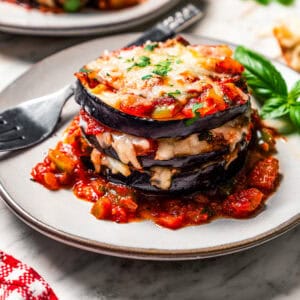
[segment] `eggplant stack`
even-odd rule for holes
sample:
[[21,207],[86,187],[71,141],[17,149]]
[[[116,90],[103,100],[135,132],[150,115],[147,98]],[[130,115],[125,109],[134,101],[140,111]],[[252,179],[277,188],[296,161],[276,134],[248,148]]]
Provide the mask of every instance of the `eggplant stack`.
[[205,45],[191,45],[181,37],[161,43],[148,42],[142,46],[126,48],[111,52],[106,52],[100,57],[84,66],[76,75],[78,79],[75,98],[82,108],[80,114],[80,124],[83,136],[88,140],[92,148],[90,159],[96,172],[106,177],[110,182],[127,185],[144,192],[166,194],[208,189],[233,176],[243,166],[251,138],[251,116],[250,99],[245,82],[242,77],[243,67],[233,59],[231,49],[224,45],[213,46]]

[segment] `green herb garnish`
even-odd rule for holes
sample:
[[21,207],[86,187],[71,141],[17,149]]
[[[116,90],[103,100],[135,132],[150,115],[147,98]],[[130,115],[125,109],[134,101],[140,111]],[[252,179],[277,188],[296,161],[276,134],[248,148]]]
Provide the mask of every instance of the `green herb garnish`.
[[64,11],[70,12],[74,12],[78,11],[81,7],[81,1],[79,0],[67,0],[63,2],[63,7]]
[[182,93],[178,90],[177,90],[173,92],[168,92],[167,95],[171,97],[174,97],[179,95]]
[[82,73],[88,73],[92,71],[84,67],[83,67],[78,71]]
[[189,119],[185,121],[185,125],[188,126],[189,126],[195,123],[201,116],[200,112],[198,112],[199,109],[203,107],[203,103],[195,103],[192,107],[192,111],[194,115],[194,117]]
[[152,74],[148,74],[143,76],[142,75],[141,79],[144,80],[152,78],[154,76]]
[[239,61],[244,66],[246,70],[243,74],[246,79],[248,84],[251,88],[257,97],[261,99],[271,98],[275,95],[279,95],[282,97],[286,97],[288,92],[286,84],[282,76],[269,60],[258,54],[244,47],[238,46],[236,50],[234,55],[235,59]]
[[151,64],[151,61],[149,57],[145,56],[140,56],[136,62],[134,62],[134,64],[132,66],[128,68],[128,71],[132,69],[132,68],[137,66],[138,67],[142,68],[147,66]]
[[141,67],[145,67],[149,65],[150,65],[151,61],[150,63],[150,58],[146,56],[141,56],[135,64],[135,66]]
[[294,3],[294,0],[254,0],[258,3],[264,5],[268,5],[273,2],[277,2],[283,5],[287,5],[286,6],[290,5]]
[[153,71],[152,71],[153,73],[163,77],[164,75],[165,77],[168,73],[168,72],[172,70],[171,66],[172,62],[170,59],[165,59],[167,60],[162,61],[155,65],[155,67]]
[[262,103],[261,116],[266,119],[268,118],[273,119],[281,117],[288,117],[295,126],[300,130],[300,80],[298,80],[292,88],[288,92],[287,84],[280,73],[271,62],[261,55],[244,47],[240,46],[235,51],[234,58],[244,65],[245,69],[243,73],[248,85],[257,99]]
[[156,48],[158,47],[158,44],[156,43],[152,44],[149,44],[144,47],[145,50],[151,52]]

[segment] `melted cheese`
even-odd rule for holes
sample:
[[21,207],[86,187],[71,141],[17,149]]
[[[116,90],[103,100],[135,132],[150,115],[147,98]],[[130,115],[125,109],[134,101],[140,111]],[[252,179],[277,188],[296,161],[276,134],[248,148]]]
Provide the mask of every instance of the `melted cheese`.
[[150,181],[151,185],[154,186],[155,186],[161,189],[166,190],[170,188],[172,183],[172,179],[173,173],[174,175],[176,171],[171,169],[172,168],[160,167],[152,167],[151,169],[152,175]]
[[250,131],[249,123],[245,124],[242,127],[239,123],[239,118],[226,123],[222,126],[211,130],[210,132],[214,135],[220,135],[225,139],[228,144],[230,148],[230,152],[232,152],[235,148],[237,143],[240,142],[243,136],[248,134]]
[[[125,164],[132,163],[130,164],[139,170],[142,168],[137,158],[137,154],[136,149],[142,149],[142,152],[146,153],[150,148],[150,142],[145,138],[138,137],[123,133],[115,132],[105,132],[96,135],[97,140],[101,148],[105,149],[111,147],[116,151],[121,162]],[[212,142],[210,143],[204,140],[200,140],[197,133],[182,139],[180,138],[166,138],[157,140],[157,148],[154,160],[169,160],[175,157],[179,157],[191,155],[196,155],[210,151],[214,151],[220,144]],[[217,128],[210,130],[213,139],[220,136],[229,147],[232,152],[235,148],[237,143],[241,141],[244,135],[248,134],[250,129],[249,126],[249,120],[245,122],[243,120],[244,116],[228,122]]]
[[111,146],[116,152],[121,162],[125,164],[131,163],[137,170],[142,168],[137,158],[136,148],[142,149],[146,151],[150,148],[150,144],[147,139],[134,136],[131,135],[112,132],[105,132],[100,134],[96,135],[97,140],[100,146],[105,149]]
[[158,142],[158,147],[155,158],[157,160],[167,160],[171,159],[175,157],[182,156],[194,155],[205,152],[208,152],[211,148],[210,144],[206,141],[200,141],[198,135],[199,134],[194,134],[184,139],[177,140],[173,138],[163,139]]
[[96,149],[94,148],[91,153],[91,160],[94,166],[96,172],[99,173],[101,172],[101,166],[105,166],[111,170],[112,174],[115,174],[120,173],[125,176],[129,176],[131,173],[130,168],[126,165],[117,160],[103,154]]
[[[96,172],[100,173],[102,168],[100,167],[104,166],[110,169],[113,175],[119,173],[127,177],[131,175],[131,171],[128,165],[101,153],[97,149],[93,149],[91,156],[91,160],[94,166]],[[156,166],[149,169],[151,174],[150,181],[151,185],[155,186],[160,189],[167,190],[171,187],[172,183],[172,177],[181,170],[174,169],[174,168]],[[227,155],[223,157],[226,161],[225,169],[227,169],[230,165],[238,156],[239,150],[237,144],[240,140],[232,147],[232,151]],[[208,162],[200,167],[203,168],[215,163],[214,161]],[[232,138],[232,132],[229,133],[230,138]],[[233,139],[236,140],[236,138]]]
[[[219,87],[211,79],[211,77],[225,77],[232,76],[223,73],[219,73],[214,71],[216,63],[222,59],[232,56],[231,50],[225,46],[185,46],[180,43],[174,41],[167,44],[161,43],[152,51],[148,51],[143,47],[135,47],[105,54],[96,60],[86,65],[86,68],[96,73],[96,77],[99,81],[112,88],[113,90],[100,91],[95,95],[107,104],[117,108],[131,95],[133,95],[142,101],[153,101],[175,91],[181,91],[176,96],[183,106],[186,104],[192,91],[200,91],[207,83],[212,84],[217,95],[224,96]],[[169,61],[169,66],[165,75],[155,74],[158,65]],[[138,65],[141,59],[146,57],[148,61],[142,66]]]

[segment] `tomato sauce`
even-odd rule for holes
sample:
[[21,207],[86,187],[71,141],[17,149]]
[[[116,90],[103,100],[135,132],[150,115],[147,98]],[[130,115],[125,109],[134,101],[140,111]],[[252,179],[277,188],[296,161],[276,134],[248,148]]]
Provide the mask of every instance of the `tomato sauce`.
[[[114,107],[127,114],[139,117],[155,119],[174,120],[186,119],[194,117],[196,112],[203,117],[231,108],[231,107],[245,104],[250,99],[242,93],[242,89],[246,89],[245,84],[240,76],[243,69],[242,65],[230,58],[225,58],[224,60],[220,60],[214,69],[217,73],[232,74],[230,78],[223,79],[210,77],[210,80],[214,82],[218,89],[222,91],[225,97],[222,97],[215,92],[215,88],[209,83],[198,90],[190,90],[187,103],[183,104],[173,95],[166,94],[154,99],[150,102],[142,97],[131,96],[123,100],[119,107]],[[90,93],[98,95],[105,90],[116,93],[118,91],[113,88],[109,82],[105,81],[98,81],[98,76],[97,72],[88,70],[84,68],[84,70],[74,74],[84,87],[90,89]],[[195,111],[195,104],[201,104]],[[156,82],[158,86],[163,83]],[[188,74],[186,80],[189,81]],[[159,78],[160,82],[163,79]],[[194,80],[200,80],[198,78]]]
[[82,136],[79,124],[79,116],[75,117],[72,123],[67,130],[65,140],[58,143],[55,149],[51,149],[43,162],[39,163],[31,171],[32,179],[51,190],[58,190],[62,188],[72,189],[74,194],[81,199],[91,202],[91,213],[97,218],[122,223],[143,220],[151,220],[161,226],[172,229],[176,229],[186,226],[203,224],[220,217],[241,218],[248,218],[258,212],[263,207],[266,200],[276,189],[279,183],[279,164],[277,159],[272,156],[275,152],[275,142],[276,132],[272,129],[264,126],[260,121],[259,117],[254,112],[253,119],[253,141],[248,152],[245,165],[236,176],[220,185],[214,190],[200,191],[189,195],[161,197],[146,195],[127,186],[110,183],[102,176],[94,172],[89,159],[92,148]]

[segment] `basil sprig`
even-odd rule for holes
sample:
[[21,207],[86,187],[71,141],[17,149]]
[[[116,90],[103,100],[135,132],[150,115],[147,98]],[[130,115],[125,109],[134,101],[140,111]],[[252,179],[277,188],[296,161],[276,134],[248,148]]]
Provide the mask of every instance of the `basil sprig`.
[[290,121],[300,130],[300,80],[298,80],[292,88],[288,91],[287,85],[281,74],[269,60],[257,53],[242,46],[236,48],[234,56],[245,68],[243,75],[254,95],[262,104],[261,112],[261,116],[266,119],[275,119],[281,117],[289,117]]

